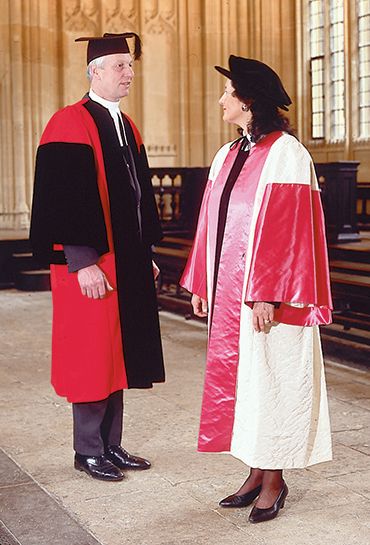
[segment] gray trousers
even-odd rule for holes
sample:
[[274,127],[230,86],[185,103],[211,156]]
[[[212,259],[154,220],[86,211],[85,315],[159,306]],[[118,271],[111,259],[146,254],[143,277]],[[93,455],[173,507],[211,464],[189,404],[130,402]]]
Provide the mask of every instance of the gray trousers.
[[111,394],[108,398],[98,401],[72,404],[73,414],[73,423],[74,451],[82,455],[93,456],[99,456],[103,454],[108,446],[120,445],[122,436],[123,410],[123,389]]

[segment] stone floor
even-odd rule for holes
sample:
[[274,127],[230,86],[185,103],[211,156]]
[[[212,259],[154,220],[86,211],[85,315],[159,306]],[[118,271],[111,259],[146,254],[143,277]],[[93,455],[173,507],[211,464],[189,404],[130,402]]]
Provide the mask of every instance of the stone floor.
[[326,364],[334,442],[334,461],[304,470],[285,472],[290,491],[284,510],[276,520],[260,525],[250,525],[247,520],[248,510],[221,510],[217,501],[238,487],[247,471],[241,462],[226,455],[198,454],[196,444],[203,378],[206,334],[205,325],[165,313],[160,314],[167,367],[167,382],[149,391],[130,391],[126,393],[124,445],[133,452],[149,457],[154,465],[149,472],[130,473],[122,483],[105,483],[93,480],[73,469],[72,460],[70,406],[54,394],[49,382],[51,309],[49,293],[25,293],[0,290],[1,409],[0,414],[1,443],[0,460],[0,544],[47,545],[228,545],[239,543],[258,545],[368,545],[370,541],[370,373],[363,369],[353,369],[330,362]]

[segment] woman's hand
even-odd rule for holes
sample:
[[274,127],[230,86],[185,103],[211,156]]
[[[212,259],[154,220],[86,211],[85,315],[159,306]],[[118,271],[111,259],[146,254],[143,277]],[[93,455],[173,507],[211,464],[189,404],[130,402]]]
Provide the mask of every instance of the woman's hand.
[[273,321],[274,317],[274,305],[270,303],[262,302],[255,302],[253,306],[253,327],[256,332],[265,332],[265,324],[268,324]]
[[206,317],[208,314],[208,306],[207,301],[195,294],[193,294],[191,300],[191,302],[195,316],[200,317]]

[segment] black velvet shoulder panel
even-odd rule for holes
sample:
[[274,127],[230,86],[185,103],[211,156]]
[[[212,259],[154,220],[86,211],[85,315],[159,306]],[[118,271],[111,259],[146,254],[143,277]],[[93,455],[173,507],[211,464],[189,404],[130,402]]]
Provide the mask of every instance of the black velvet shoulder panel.
[[89,145],[83,144],[60,142],[51,142],[40,146],[37,151],[33,203],[31,221],[30,237],[35,257],[42,263],[58,263],[65,262],[58,253],[53,251],[53,244],[85,245],[95,248],[100,256],[109,250],[103,211],[98,188],[94,154],[92,149]]
[[163,382],[165,377],[156,294],[153,276],[151,244],[160,237],[160,226],[149,172],[143,147],[138,150],[132,128],[128,121],[124,119],[127,138],[132,152],[138,179],[141,189],[141,198],[142,238],[139,233],[136,208],[137,204],[112,117],[107,109],[90,99],[82,105],[91,115],[97,127],[101,144],[109,198],[116,270],[117,288],[123,348],[128,388],[149,388],[156,382]]

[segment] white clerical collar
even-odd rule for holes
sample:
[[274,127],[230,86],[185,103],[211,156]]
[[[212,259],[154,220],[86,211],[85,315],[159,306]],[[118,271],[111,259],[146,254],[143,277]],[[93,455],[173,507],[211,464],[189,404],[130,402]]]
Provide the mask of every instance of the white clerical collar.
[[[114,122],[115,127],[120,144],[122,147],[123,142],[120,128],[118,118],[122,119],[119,106],[119,101],[117,102],[110,101],[103,98],[97,95],[91,88],[89,92],[89,97],[94,101],[98,103],[104,107],[108,110]],[[127,138],[125,130],[124,125],[122,125],[123,134],[124,136],[124,140],[127,146]]]
[[120,112],[119,101],[116,102],[110,101],[101,97],[95,93],[91,88],[89,92],[89,97],[94,101],[100,104],[109,110],[111,114],[111,116],[114,112],[115,114]]

